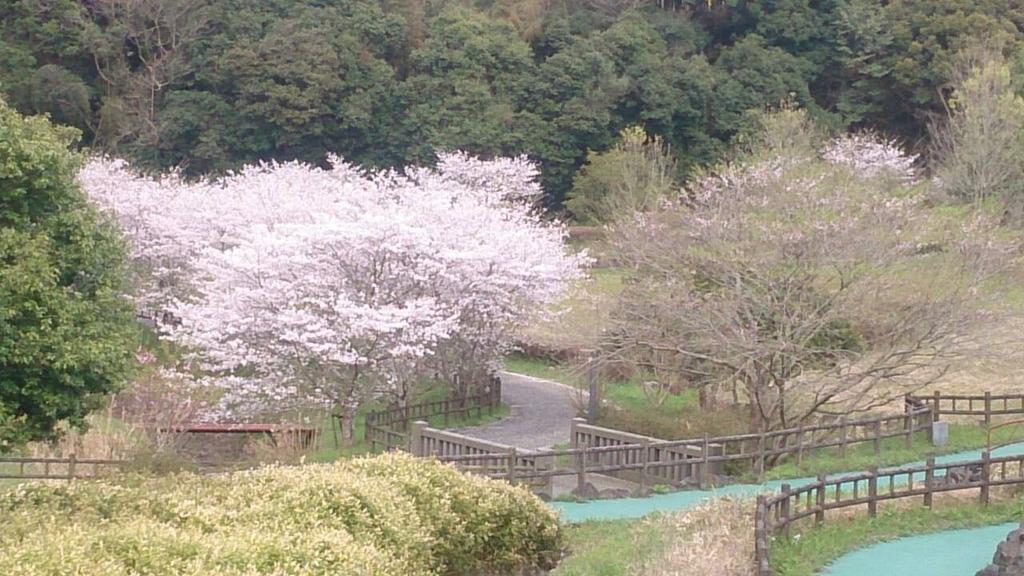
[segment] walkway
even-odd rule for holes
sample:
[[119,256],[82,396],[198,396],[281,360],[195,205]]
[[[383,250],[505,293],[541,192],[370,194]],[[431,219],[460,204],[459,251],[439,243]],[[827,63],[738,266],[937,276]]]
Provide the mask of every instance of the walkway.
[[830,576],[876,576],[880,574],[891,574],[903,576],[971,576],[986,566],[991,560],[998,544],[1004,540],[1009,532],[1018,527],[1017,522],[986,527],[949,531],[903,538],[870,546],[845,555],[826,568],[824,574]]
[[510,407],[510,415],[492,424],[455,430],[453,431],[472,437],[528,449],[550,448],[555,445],[569,443],[570,420],[577,415],[574,398],[577,393],[573,388],[557,382],[506,372],[501,373],[502,384],[502,401]]

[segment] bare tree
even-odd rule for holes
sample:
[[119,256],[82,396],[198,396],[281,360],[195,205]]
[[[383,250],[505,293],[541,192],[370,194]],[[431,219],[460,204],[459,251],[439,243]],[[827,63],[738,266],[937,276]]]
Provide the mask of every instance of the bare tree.
[[805,120],[799,111],[784,111],[775,128],[788,130],[786,138],[765,137],[747,159],[699,182],[686,201],[617,226],[613,234],[621,264],[631,269],[635,278],[622,297],[607,346],[610,352],[709,389],[734,387],[736,400],[749,402],[751,430],[796,426],[818,416],[854,413],[886,403],[942,377],[977,316],[978,284],[997,268],[1002,252],[987,233],[994,224],[979,214],[950,227],[936,220],[922,204],[922,195],[905,178],[906,161],[893,162],[893,172],[860,170],[858,159],[841,160],[814,152],[809,131],[798,141]]

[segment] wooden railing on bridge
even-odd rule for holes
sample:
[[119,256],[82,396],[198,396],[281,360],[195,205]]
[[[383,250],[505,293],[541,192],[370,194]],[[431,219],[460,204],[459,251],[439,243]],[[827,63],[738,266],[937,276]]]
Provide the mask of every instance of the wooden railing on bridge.
[[871,443],[876,454],[881,452],[883,439],[903,437],[905,445],[912,446],[915,432],[931,431],[932,411],[929,406],[909,402],[902,414],[875,416],[754,434],[667,441],[589,425],[578,419],[573,422],[571,430],[572,446],[568,449],[515,452],[508,445],[488,452],[487,444],[467,437],[430,428],[425,422],[418,422],[411,446],[414,454],[450,462],[467,471],[514,481],[539,478],[552,479],[559,476],[575,476],[578,488],[584,488],[589,474],[613,475],[639,483],[641,488],[658,483],[671,485],[696,484],[707,487],[728,462],[750,467],[761,482],[769,464],[784,457],[793,457],[798,464],[807,456],[824,449],[835,449],[844,457],[849,446]]
[[922,496],[925,507],[931,507],[934,494],[944,492],[978,488],[981,503],[988,505],[992,488],[1000,486],[1024,484],[1024,455],[992,458],[986,450],[981,459],[941,464],[930,458],[926,464],[880,470],[876,468],[857,474],[836,475],[833,479],[821,474],[814,483],[793,488],[784,483],[779,494],[757,497],[755,517],[755,554],[756,572],[758,576],[770,576],[772,572],[770,561],[770,540],[776,536],[788,537],[791,526],[799,520],[813,516],[817,525],[824,523],[827,511],[866,505],[869,516],[875,517],[880,501]]
[[408,430],[412,422],[439,416],[443,417],[445,426],[447,426],[451,416],[469,417],[474,411],[479,418],[485,411],[491,413],[501,405],[501,379],[494,375],[480,393],[461,398],[449,398],[368,412],[365,418],[364,436],[370,445],[372,451],[401,449],[407,451],[409,444]]
[[24,457],[0,456],[0,479],[53,480],[68,480],[100,477],[121,469],[130,463],[122,460],[104,459],[77,459],[76,455],[72,454],[65,458]]

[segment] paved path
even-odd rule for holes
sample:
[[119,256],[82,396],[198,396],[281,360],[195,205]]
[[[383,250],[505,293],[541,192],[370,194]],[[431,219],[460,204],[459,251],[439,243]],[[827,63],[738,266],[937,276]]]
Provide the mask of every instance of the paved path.
[[1018,527],[1018,523],[1007,523],[986,527],[948,531],[902,538],[866,547],[843,556],[828,566],[822,574],[832,576],[875,576],[881,574],[897,574],[901,576],[970,576],[989,564],[999,543],[1006,539],[1008,533]]
[[503,371],[502,376],[502,401],[510,407],[510,415],[492,424],[461,429],[455,431],[472,437],[528,449],[546,448],[569,441],[570,420],[577,414],[574,399],[577,393],[572,387],[556,382]]

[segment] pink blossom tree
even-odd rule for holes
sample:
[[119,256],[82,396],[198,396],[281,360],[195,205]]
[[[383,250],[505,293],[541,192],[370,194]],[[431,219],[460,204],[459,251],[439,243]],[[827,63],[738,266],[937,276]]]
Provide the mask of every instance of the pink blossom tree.
[[118,162],[95,160],[82,173],[83,185],[94,199],[117,215],[131,241],[139,273],[140,305],[180,324],[163,328],[197,354],[202,370],[226,388],[221,408],[234,415],[298,405],[323,405],[343,416],[343,437],[351,439],[354,411],[369,397],[386,393],[401,397],[419,381],[431,375],[472,377],[497,363],[517,330],[560,297],[587,259],[567,251],[563,226],[544,220],[532,202],[540,194],[534,166],[523,159],[478,160],[461,154],[442,155],[438,168],[367,174],[335,158],[327,171],[295,163],[254,166],[215,182],[184,183],[172,175],[157,181],[136,176]]

